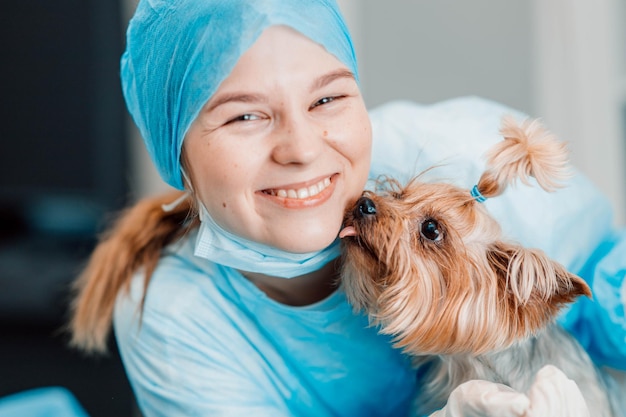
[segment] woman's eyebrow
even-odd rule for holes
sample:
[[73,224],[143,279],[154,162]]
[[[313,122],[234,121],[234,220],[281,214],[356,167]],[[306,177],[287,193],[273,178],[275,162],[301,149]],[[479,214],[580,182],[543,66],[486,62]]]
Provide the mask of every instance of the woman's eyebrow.
[[224,104],[231,102],[249,103],[254,102],[260,102],[264,103],[268,101],[266,96],[259,94],[249,93],[231,92],[233,93],[227,93],[221,94],[215,97],[207,103],[207,105],[203,111],[204,112],[209,112],[218,107]]
[[350,71],[346,69],[339,69],[321,76],[312,82],[310,90],[314,91],[327,85],[338,79],[345,78],[349,78],[353,80],[355,79],[354,74]]
[[[206,106],[203,112],[209,112],[222,105],[231,102],[249,103],[254,102],[267,103],[267,97],[261,94],[238,92],[232,92],[230,93],[226,93],[213,97]],[[355,79],[354,74],[350,71],[346,69],[339,69],[323,75],[315,79],[311,85],[310,90],[314,91],[327,85],[338,79],[344,78]]]

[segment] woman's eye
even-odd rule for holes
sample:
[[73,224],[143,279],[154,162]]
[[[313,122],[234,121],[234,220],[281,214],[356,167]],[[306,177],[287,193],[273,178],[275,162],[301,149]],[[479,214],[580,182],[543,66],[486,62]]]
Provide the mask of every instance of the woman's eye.
[[442,237],[441,231],[439,225],[437,221],[433,219],[425,219],[421,224],[420,228],[420,232],[421,236],[428,240],[435,242],[440,240]]
[[243,114],[241,115],[229,120],[227,123],[228,124],[236,122],[240,122],[251,121],[260,120],[261,118],[260,116],[253,114]]
[[340,97],[325,97],[315,102],[311,107],[311,109],[322,105],[327,104],[335,100]]

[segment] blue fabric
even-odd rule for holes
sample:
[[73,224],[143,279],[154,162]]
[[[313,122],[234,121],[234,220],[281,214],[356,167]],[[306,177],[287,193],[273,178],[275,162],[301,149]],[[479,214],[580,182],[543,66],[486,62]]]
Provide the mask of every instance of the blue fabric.
[[88,417],[88,415],[73,395],[67,389],[60,387],[46,387],[25,391],[5,397],[0,398],[0,416],[5,417]]
[[597,363],[619,369],[626,370],[626,321],[625,317],[626,293],[626,231],[623,230],[608,236],[606,240],[590,258],[580,273],[587,281],[591,287],[594,299],[582,299],[561,319],[562,323],[574,333]]
[[150,155],[163,179],[178,190],[183,188],[180,167],[180,157],[183,140],[190,125],[204,105],[231,71],[238,59],[254,42],[265,28],[274,25],[285,25],[293,28],[323,46],[341,61],[358,77],[354,49],[346,26],[335,0],[141,0],[127,30],[127,47],[121,61],[122,87],[127,106],[143,137]]
[[119,294],[114,313],[115,333],[123,362],[144,417],[210,416],[335,417],[370,416],[408,417],[409,406],[415,392],[416,376],[407,359],[391,346],[388,337],[379,336],[374,328],[368,327],[367,317],[354,314],[343,293],[338,291],[319,303],[305,307],[289,307],[273,301],[236,270],[215,264],[193,255],[195,237],[193,233],[177,247],[171,247],[167,256],[161,260],[148,288],[141,325],[139,321],[139,307],[143,290],[143,277],[140,273],[132,282],[130,296]]

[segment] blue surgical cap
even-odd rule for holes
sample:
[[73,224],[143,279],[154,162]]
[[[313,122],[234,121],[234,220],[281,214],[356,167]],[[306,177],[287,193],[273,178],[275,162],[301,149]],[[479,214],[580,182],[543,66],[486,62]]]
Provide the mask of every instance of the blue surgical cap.
[[240,57],[255,41],[266,28],[273,25],[287,25],[323,46],[334,55],[358,77],[355,55],[351,39],[337,4],[334,0],[140,0],[127,32],[127,46],[121,60],[121,74],[123,93],[129,110],[142,135],[150,155],[164,181],[178,189],[184,189],[181,172],[180,157],[184,137],[193,121],[224,79],[228,76]]

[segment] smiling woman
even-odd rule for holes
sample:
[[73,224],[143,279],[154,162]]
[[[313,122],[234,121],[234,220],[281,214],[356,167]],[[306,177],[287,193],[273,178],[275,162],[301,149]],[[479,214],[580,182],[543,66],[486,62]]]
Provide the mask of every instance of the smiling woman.
[[[326,52],[324,48],[289,28],[278,26],[267,29],[253,46],[241,57],[228,78],[223,82],[188,131],[183,147],[187,172],[195,193],[217,225],[243,238],[290,252],[303,253],[318,251],[330,245],[337,238],[346,205],[360,195],[367,179],[370,159],[371,135],[368,115],[354,76],[338,59]],[[271,53],[279,48],[283,53]]]
[[[416,160],[438,162],[459,151],[474,170],[485,139],[494,139],[504,107],[481,100],[460,100],[425,108],[405,103],[368,114],[360,90],[352,42],[334,0],[141,0],[127,32],[127,49],[122,59],[122,85],[127,104],[161,177],[180,192],[142,200],[122,215],[97,248],[78,282],[71,325],[74,344],[90,351],[102,351],[112,322],[126,371],[144,416],[250,415],[335,417],[408,415],[420,380],[409,359],[348,303],[340,281],[340,232],[346,208],[360,197],[370,175],[411,173]],[[574,211],[605,208],[588,185],[576,183],[572,188],[585,202],[566,197],[568,204],[548,202],[537,196],[504,199],[509,227],[527,234],[542,246],[563,248],[547,211],[560,207]],[[466,417],[497,415],[473,390],[450,395]],[[587,258],[597,245],[595,235],[582,239],[578,231],[576,244],[564,251],[574,259]],[[484,381],[475,390],[489,389],[503,406],[511,409],[509,391]],[[555,386],[556,398],[564,398],[563,390]]]
[[[96,251],[79,282],[72,324],[74,344],[92,350],[102,350],[112,316],[120,353],[144,415],[200,415],[348,416],[365,414],[397,416],[408,413],[416,376],[407,360],[369,325],[365,316],[353,312],[338,284],[339,232],[347,204],[359,197],[369,176],[372,135],[369,117],[360,92],[351,41],[334,1],[265,0],[260,2],[177,0],[176,12],[166,2],[143,0],[129,28],[128,48],[122,62],[124,90],[128,105],[164,180],[187,193],[145,200],[124,215]],[[193,57],[158,56],[156,65],[150,45],[158,38],[160,47],[172,45],[172,54],[190,53]],[[157,83],[162,83],[167,98],[153,96]],[[181,39],[196,39],[193,49],[180,47]],[[219,32],[224,44],[206,42]],[[185,69],[169,68],[171,75],[154,69],[180,65]],[[168,24],[171,17],[190,24]]]

